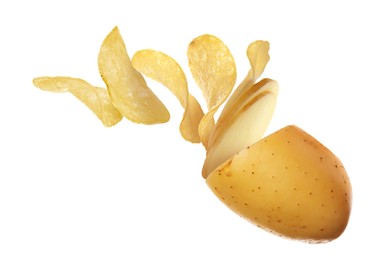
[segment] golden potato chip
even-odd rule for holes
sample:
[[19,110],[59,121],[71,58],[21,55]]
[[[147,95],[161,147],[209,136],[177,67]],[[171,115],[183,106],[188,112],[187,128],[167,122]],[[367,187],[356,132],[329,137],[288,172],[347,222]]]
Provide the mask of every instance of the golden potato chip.
[[220,106],[229,96],[236,81],[236,68],[234,59],[229,50],[220,39],[211,35],[203,35],[194,39],[189,45],[187,54],[189,61],[189,66],[194,79],[201,89],[207,104],[209,111],[200,122],[199,128],[199,132],[203,145],[207,147],[209,136],[214,126],[214,115]]
[[188,98],[187,108],[183,117],[182,121],[180,125],[180,131],[183,137],[187,140],[192,142],[197,143],[201,142],[200,136],[198,131],[200,122],[204,116],[203,110],[197,100],[191,95],[189,95]]
[[185,110],[180,127],[180,131],[183,138],[188,141],[195,143],[199,143],[200,141],[198,130],[199,123],[204,114],[199,104],[194,97],[189,94],[187,81],[184,72],[178,63],[172,58],[164,53],[152,50],[142,50],[135,53],[132,59],[132,63],[135,69],[141,73],[167,87],[178,99]]
[[252,80],[255,81],[261,76],[270,58],[269,53],[269,43],[266,41],[255,41],[250,44],[247,49],[247,56],[250,62],[251,66],[251,68]]
[[121,121],[122,115],[113,105],[109,96],[107,89],[93,86],[87,82],[81,79],[68,77],[40,77],[33,80],[33,84],[37,87],[43,90],[54,92],[69,92],[72,94],[87,106],[102,122],[107,128],[114,125]]
[[99,71],[103,79],[106,84],[113,103],[122,114],[123,116],[136,123],[150,124],[163,123],[169,121],[170,116],[168,111],[164,105],[148,87],[142,75],[135,70],[127,53],[125,45],[118,28],[116,26],[104,40],[101,46],[98,58]]
[[229,95],[236,81],[236,68],[234,59],[229,50],[221,40],[214,36],[210,35],[203,35],[194,39],[189,45],[187,54],[189,61],[189,66],[194,79],[202,91],[207,104],[208,109],[210,110],[224,102]]

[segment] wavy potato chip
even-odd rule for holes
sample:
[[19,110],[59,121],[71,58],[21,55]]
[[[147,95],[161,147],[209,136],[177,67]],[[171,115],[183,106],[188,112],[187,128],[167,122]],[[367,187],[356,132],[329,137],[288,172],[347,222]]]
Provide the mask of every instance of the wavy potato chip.
[[198,131],[198,127],[201,119],[203,118],[204,114],[198,102],[193,96],[189,94],[188,85],[185,74],[179,64],[171,57],[161,52],[152,50],[142,50],[135,53],[132,59],[132,62],[135,69],[146,76],[160,83],[169,89],[177,98],[185,110],[182,121],[180,125],[180,131],[183,138],[188,141],[195,143],[199,143],[200,139]]
[[107,91],[107,89],[93,86],[87,82],[83,80],[78,78],[64,77],[41,77],[33,79],[33,84],[37,87],[43,90],[53,92],[68,92],[72,94],[87,106],[102,122],[106,127],[112,126],[120,122],[123,117],[122,115],[113,105]]
[[260,40],[252,42],[248,47],[247,50],[247,56],[250,62],[251,66],[251,70],[248,74],[252,74],[252,80],[255,81],[261,76],[267,64],[270,59],[269,52],[269,42],[265,41],[261,41]]
[[196,143],[200,143],[201,141],[199,133],[199,125],[204,115],[203,111],[197,100],[191,95],[189,95],[188,99],[187,108],[184,115],[180,126],[180,131],[183,137],[187,140]]
[[148,87],[142,75],[135,70],[129,57],[126,50],[125,44],[120,34],[119,30],[116,26],[108,35],[102,43],[98,57],[98,65],[101,76],[106,84],[113,103],[122,114],[124,116],[132,122],[146,124],[152,124],[163,123],[169,121],[170,116],[168,111],[164,105],[152,91]]
[[189,45],[187,53],[190,69],[194,79],[200,88],[206,101],[209,111],[202,119],[199,126],[199,135],[204,146],[207,147],[208,140],[211,132],[214,127],[214,115],[218,109],[229,96],[236,82],[236,68],[234,59],[228,48],[225,45],[220,39],[214,36],[206,34],[195,38]]

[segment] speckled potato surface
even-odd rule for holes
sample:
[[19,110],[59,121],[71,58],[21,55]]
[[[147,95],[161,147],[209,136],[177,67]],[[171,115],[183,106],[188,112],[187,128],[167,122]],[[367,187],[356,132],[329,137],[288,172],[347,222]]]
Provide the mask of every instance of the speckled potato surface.
[[337,238],[345,229],[349,218],[351,207],[351,185],[345,169],[338,158],[314,138],[296,126],[288,126],[264,138],[231,158],[221,165],[207,177],[206,182],[221,201],[238,214],[258,226],[286,237],[314,242],[325,242]]

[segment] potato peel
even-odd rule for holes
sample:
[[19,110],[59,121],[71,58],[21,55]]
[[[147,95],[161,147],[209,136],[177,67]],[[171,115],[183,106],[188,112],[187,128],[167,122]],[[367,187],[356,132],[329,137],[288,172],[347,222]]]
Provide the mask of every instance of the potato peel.
[[202,119],[199,126],[199,134],[203,145],[207,147],[208,140],[211,132],[214,127],[214,115],[218,109],[226,100],[230,94],[236,82],[236,68],[234,59],[228,48],[225,45],[220,39],[214,36],[206,34],[195,38],[189,45],[187,53],[190,69],[194,79],[202,91],[204,97],[209,111]]
[[107,91],[107,89],[93,86],[87,82],[83,80],[78,78],[64,77],[41,77],[33,79],[33,84],[37,87],[43,90],[53,92],[68,92],[72,94],[87,106],[101,121],[106,127],[111,127],[120,122],[123,116],[113,105]]
[[206,181],[210,188],[222,202],[235,212],[257,226],[272,232],[289,238],[301,240],[312,243],[328,242],[340,236],[347,226],[351,210],[352,190],[348,176],[342,163],[333,153],[313,137],[294,125],[290,125],[275,132],[243,150],[220,165],[209,175]]
[[180,125],[180,131],[183,138],[188,141],[195,143],[200,143],[200,138],[198,128],[200,120],[203,118],[204,114],[198,102],[188,91],[188,85],[185,74],[179,64],[171,57],[161,52],[152,50],[142,50],[135,53],[132,59],[132,62],[135,69],[144,75],[160,83],[169,89],[177,98],[185,110],[184,112],[182,121]]
[[168,111],[164,105],[152,91],[148,87],[144,79],[140,73],[135,70],[127,53],[125,44],[120,34],[119,30],[116,26],[107,36],[104,40],[101,46],[98,58],[99,71],[103,80],[106,83],[112,102],[123,115],[132,122],[146,124],[152,124],[163,123],[169,121],[170,116]]

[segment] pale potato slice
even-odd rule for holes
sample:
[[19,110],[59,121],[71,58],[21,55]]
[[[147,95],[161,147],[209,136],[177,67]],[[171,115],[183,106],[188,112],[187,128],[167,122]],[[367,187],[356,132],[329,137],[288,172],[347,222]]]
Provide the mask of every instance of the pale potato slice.
[[132,59],[133,66],[136,70],[150,78],[166,86],[178,99],[185,110],[182,121],[180,125],[180,131],[183,138],[188,141],[195,143],[200,143],[200,137],[198,131],[199,124],[204,115],[200,105],[194,97],[189,94],[187,81],[184,72],[178,63],[171,57],[161,52],[152,50],[142,50],[135,53]]
[[194,79],[200,88],[206,101],[208,109],[208,112],[201,121],[199,127],[199,133],[202,143],[206,148],[210,134],[214,126],[214,115],[220,106],[229,96],[236,81],[236,68],[234,60],[229,50],[220,39],[211,35],[203,35],[194,39],[189,45],[187,54],[189,62],[189,66]]
[[[269,55],[269,43],[266,41],[254,41],[248,46],[247,51],[247,56],[250,62],[251,68],[248,73],[246,77],[240,84],[227,101],[222,112],[218,120],[222,122],[227,120],[234,112],[238,110],[236,107],[242,104],[242,100],[246,98],[245,94],[248,94],[248,90],[254,85],[256,81],[262,74],[270,58]],[[211,132],[210,138],[210,142],[213,142],[213,139],[217,137]],[[220,127],[217,121],[215,132]],[[208,149],[208,147],[205,148]]]
[[122,114],[128,119],[136,123],[150,124],[163,123],[168,121],[170,117],[168,111],[161,101],[157,97],[148,87],[144,79],[140,73],[135,70],[127,53],[125,45],[117,27],[115,27],[104,40],[101,46],[98,58],[99,71],[103,79],[106,84],[113,103]]
[[296,126],[288,126],[268,136],[243,150],[218,167],[207,177],[206,182],[219,199],[238,214],[258,226],[286,237],[314,242],[324,242],[332,240],[341,235],[347,225],[351,210],[352,191],[350,182],[344,167],[338,158],[314,138]]
[[278,86],[277,82],[270,79],[263,79],[251,88],[246,99],[241,100],[241,104],[236,112],[224,121],[218,121],[219,131],[215,135],[217,136],[209,146],[207,152],[202,172],[203,177],[207,178],[208,174],[221,164],[237,153],[261,139],[264,134],[271,119],[276,105],[278,90]]
[[[246,89],[235,102],[234,106],[230,107],[224,107],[221,114],[225,115],[219,117],[217,122],[211,133],[207,149],[205,150],[209,151],[215,144],[215,143],[220,141],[222,134],[227,128],[227,126],[231,124],[237,116],[236,116],[247,103],[255,96],[262,93],[266,93],[270,91],[277,95],[279,90],[273,86],[276,84],[266,84],[273,80],[266,78]],[[265,125],[261,132],[263,132],[266,130],[267,126]],[[229,113],[225,112],[229,109]],[[258,137],[261,138],[261,136]]]
[[114,125],[121,121],[122,115],[113,105],[108,94],[107,89],[93,86],[87,82],[83,80],[78,78],[64,77],[41,77],[33,79],[33,84],[37,87],[43,90],[54,92],[69,92],[72,94],[85,104],[102,122],[107,128]]

